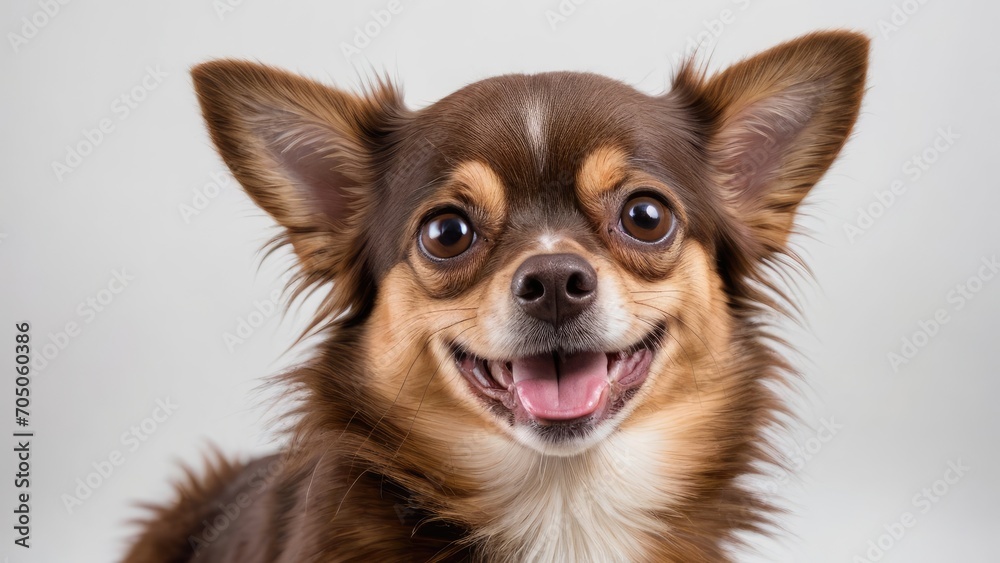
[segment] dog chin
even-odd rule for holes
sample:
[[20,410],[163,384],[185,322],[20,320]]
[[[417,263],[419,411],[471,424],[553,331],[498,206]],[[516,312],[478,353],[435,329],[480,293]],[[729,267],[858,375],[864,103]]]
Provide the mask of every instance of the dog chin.
[[595,445],[612,433],[632,409],[633,400],[649,377],[650,368],[659,349],[665,330],[662,324],[630,346],[614,351],[582,350],[568,346],[524,357],[491,359],[455,342],[450,348],[457,370],[465,379],[471,392],[501,421],[501,425],[521,443],[547,455],[566,456],[578,453]]

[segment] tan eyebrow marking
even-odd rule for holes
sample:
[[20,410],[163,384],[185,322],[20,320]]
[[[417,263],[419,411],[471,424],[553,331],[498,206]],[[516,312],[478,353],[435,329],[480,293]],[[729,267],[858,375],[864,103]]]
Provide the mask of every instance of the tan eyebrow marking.
[[506,192],[503,182],[490,166],[480,161],[463,161],[452,171],[450,183],[452,187],[448,192],[452,195],[472,202],[483,207],[488,214],[495,218],[503,218],[506,214]]
[[578,200],[587,212],[596,216],[600,214],[602,197],[604,193],[614,188],[627,177],[628,167],[626,153],[617,147],[604,146],[594,150],[586,156],[577,173],[576,182]]

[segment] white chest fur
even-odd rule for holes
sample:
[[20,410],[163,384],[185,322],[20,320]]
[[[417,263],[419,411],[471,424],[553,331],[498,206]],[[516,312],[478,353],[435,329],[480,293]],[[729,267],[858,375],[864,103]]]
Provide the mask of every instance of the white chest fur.
[[492,516],[482,532],[487,542],[513,560],[547,562],[612,561],[640,561],[646,559],[643,536],[663,534],[663,524],[651,517],[651,509],[668,506],[676,490],[670,484],[668,473],[654,454],[657,450],[639,433],[617,433],[581,454],[569,457],[545,456],[531,449],[520,446],[507,447],[502,458],[481,473],[492,485],[480,500],[484,511]]

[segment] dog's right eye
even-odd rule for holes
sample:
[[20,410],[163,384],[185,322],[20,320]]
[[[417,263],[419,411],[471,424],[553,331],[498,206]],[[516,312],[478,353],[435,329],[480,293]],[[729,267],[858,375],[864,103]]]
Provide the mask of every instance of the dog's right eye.
[[420,246],[427,255],[433,259],[442,260],[456,257],[470,248],[475,240],[475,233],[467,219],[457,213],[449,211],[433,216],[424,223],[420,233]]

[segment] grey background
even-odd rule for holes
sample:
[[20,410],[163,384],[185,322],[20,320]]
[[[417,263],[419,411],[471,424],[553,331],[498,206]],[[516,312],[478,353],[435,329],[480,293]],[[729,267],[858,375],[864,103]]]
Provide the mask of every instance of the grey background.
[[[256,389],[264,377],[294,362],[304,350],[285,353],[309,313],[309,302],[287,316],[271,315],[232,351],[223,339],[267,300],[290,262],[287,253],[260,264],[258,249],[274,232],[271,221],[252,205],[231,179],[202,202],[195,197],[224,167],[209,145],[186,70],[199,61],[226,56],[258,59],[351,89],[372,70],[386,70],[403,83],[409,105],[421,107],[471,81],[502,73],[569,69],[602,72],[651,93],[664,90],[675,62],[702,31],[722,31],[701,42],[713,70],[809,30],[848,26],[873,36],[870,88],[854,138],[811,197],[802,224],[812,233],[795,241],[815,274],[796,290],[806,323],[782,323],[805,377],[797,400],[804,423],[779,442],[802,466],[795,477],[773,474],[758,484],[789,503],[784,535],[740,556],[743,561],[989,561],[1000,521],[996,410],[1000,280],[972,281],[978,292],[959,309],[953,289],[979,275],[981,262],[1000,252],[1000,189],[995,174],[998,116],[998,4],[943,0],[811,2],[769,0],[689,2],[584,2],[553,26],[546,13],[560,10],[559,0],[481,3],[405,2],[358,56],[344,57],[341,48],[389,2],[326,3],[245,1],[220,15],[217,2],[70,2],[15,50],[9,39],[43,8],[37,1],[5,1],[0,26],[8,41],[0,49],[3,140],[0,152],[0,365],[13,366],[14,322],[30,321],[35,345],[58,351],[32,379],[31,551],[13,545],[13,438],[0,439],[0,557],[21,561],[110,561],[121,555],[136,501],[164,499],[182,461],[197,465],[210,440],[232,455],[268,451],[276,438],[269,392]],[[51,167],[105,118],[115,129],[60,182]],[[63,500],[116,449],[125,460],[70,514]],[[908,362],[893,369],[888,358],[942,308],[949,317]],[[851,238],[844,231],[898,179],[904,189],[862,235]],[[154,414],[157,399],[169,399],[178,408],[132,451],[121,436]],[[141,83],[149,66],[167,74],[123,120],[115,100]],[[934,503],[914,498],[944,476],[950,461],[971,468]],[[0,383],[4,433],[13,432],[13,375],[10,367]],[[122,268],[134,279],[118,294],[102,291]],[[906,511],[915,521],[898,540],[886,534]],[[927,150],[936,161],[914,178],[912,158]],[[957,136],[943,153],[932,148],[940,128]],[[179,206],[208,203],[186,221]],[[88,313],[87,299],[109,299],[100,312]],[[888,549],[868,560],[866,553],[879,539]],[[80,326],[75,337],[59,336],[70,321]]]

